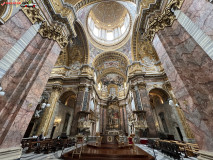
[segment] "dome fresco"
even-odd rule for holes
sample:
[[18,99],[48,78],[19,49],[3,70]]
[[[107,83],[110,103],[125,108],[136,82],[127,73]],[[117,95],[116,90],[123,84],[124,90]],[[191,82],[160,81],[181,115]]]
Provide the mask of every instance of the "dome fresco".
[[87,28],[90,35],[96,42],[102,45],[109,46],[114,45],[122,41],[127,35],[130,29],[131,23],[130,24],[131,19],[130,15],[127,9],[121,4],[113,1],[108,1],[110,2],[102,2],[92,7],[88,15],[87,24]]

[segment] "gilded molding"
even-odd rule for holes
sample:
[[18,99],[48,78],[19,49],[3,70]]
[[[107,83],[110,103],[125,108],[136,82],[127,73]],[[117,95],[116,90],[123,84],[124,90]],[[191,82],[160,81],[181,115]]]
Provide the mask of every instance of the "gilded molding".
[[135,74],[139,74],[143,73],[142,67],[143,67],[141,63],[142,62],[136,62],[132,63],[129,67],[128,65],[128,76],[134,76]]
[[139,89],[143,89],[146,88],[147,84],[145,82],[141,82],[137,84],[137,85]]
[[28,18],[31,22],[33,24],[35,24],[37,21],[37,23],[44,22],[45,19],[40,15],[40,10],[38,8],[30,7],[23,7],[22,10],[24,13]]
[[31,22],[33,24],[37,23],[41,23],[42,22],[41,26],[39,30],[39,32],[41,35],[43,37],[57,41],[61,48],[63,48],[67,46],[68,42],[68,37],[63,35],[62,26],[56,25],[48,25],[43,16],[41,16],[40,11],[38,8],[30,7],[23,7],[22,10],[24,13],[28,18]]
[[52,89],[56,91],[56,90],[60,92],[62,91],[63,87],[60,85],[55,85],[55,83],[52,87]]
[[[77,11],[82,8],[86,6],[90,5],[94,3],[101,2],[101,0],[81,0],[75,4],[71,4],[75,6],[75,10]],[[127,1],[131,2],[136,3],[136,0],[124,0]]]
[[[43,0],[44,3],[48,9],[48,10],[51,14],[54,21],[60,22],[66,25],[67,29],[69,30],[70,34],[72,37],[76,37],[77,35],[75,31],[74,26],[73,24],[70,24],[70,22],[68,18],[66,18],[62,17],[62,16],[61,14],[57,14],[55,13],[53,8],[51,2],[47,0]],[[66,11],[64,12],[67,12],[67,8],[62,10]],[[70,18],[72,16],[68,15],[66,15]]]
[[80,68],[81,74],[81,76],[88,76],[93,78],[94,76],[94,69],[88,65],[82,65],[81,70]]
[[39,30],[39,33],[44,37],[49,39],[53,39],[53,40],[57,41],[61,48],[63,48],[67,46],[68,42],[68,37],[64,36],[63,34],[62,27],[58,25],[49,25],[48,27],[47,22],[43,22]]
[[171,1],[166,7],[163,13],[154,17],[153,20],[148,23],[146,31],[143,36],[144,41],[145,40],[150,40],[151,42],[154,38],[155,32],[156,34],[159,30],[163,30],[164,28],[172,25],[176,18],[173,12],[172,13],[172,9],[180,9],[184,1],[185,0],[171,0]]
[[85,91],[85,87],[87,86],[78,86],[78,90],[81,91]]

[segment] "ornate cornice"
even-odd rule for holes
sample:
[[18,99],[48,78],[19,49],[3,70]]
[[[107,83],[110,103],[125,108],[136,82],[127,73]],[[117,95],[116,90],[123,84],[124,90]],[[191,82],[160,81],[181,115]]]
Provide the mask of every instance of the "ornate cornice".
[[51,2],[47,0],[43,0],[44,3],[48,9],[48,10],[52,16],[53,20],[59,22],[60,22],[66,25],[66,26],[70,33],[71,37],[75,37],[77,36],[74,28],[74,25],[69,23],[68,19],[63,17],[59,14],[56,14],[53,9],[50,3],[51,3]]
[[52,25],[48,25],[44,17],[40,14],[40,10],[37,8],[31,7],[33,8],[27,7],[22,8],[22,10],[31,22],[33,24],[38,23],[42,23],[40,28],[39,31],[39,32],[41,35],[43,37],[57,41],[61,48],[63,48],[67,46],[68,42],[68,37],[63,35],[62,26],[57,24]]
[[[77,11],[82,8],[91,4],[100,2],[103,0],[81,0],[75,4],[72,4],[75,6],[75,10]],[[136,0],[124,0],[127,1],[131,2],[136,3]]]
[[143,72],[142,67],[143,67],[141,63],[142,62],[137,61],[139,62],[135,62],[133,63],[129,66],[128,67],[128,77],[131,77],[137,74],[143,74]]
[[80,68],[81,74],[79,75],[84,76],[89,76],[90,78],[94,78],[94,69],[88,65],[82,65],[81,70]]
[[43,17],[42,15],[41,17],[40,10],[36,8],[27,7],[23,7],[22,9],[23,13],[27,16],[31,23],[34,24],[37,22],[38,23],[44,22],[45,19]]
[[156,13],[156,12],[160,12],[162,6],[163,0],[156,0],[156,2],[151,4],[150,4],[148,9],[144,9],[142,8],[144,7],[140,8],[144,10],[142,10],[138,18],[138,21],[136,29],[137,33],[139,30],[139,33],[143,33],[145,30],[146,25],[146,21],[148,20],[150,15]]
[[57,25],[49,25],[48,27],[47,22],[43,22],[39,30],[39,33],[44,37],[49,39],[53,39],[53,40],[57,41],[61,48],[65,48],[67,46],[68,42],[68,38],[65,36],[63,36],[63,34],[61,26]]
[[175,7],[175,9],[180,9],[184,1],[185,0],[171,0],[167,6],[166,7],[163,13],[159,15],[154,17],[153,21],[149,22],[147,26],[146,32],[143,34],[143,38],[144,40],[148,40],[152,41],[154,37],[155,33],[156,33],[160,30],[164,29],[164,28],[172,25],[176,18],[172,11]]

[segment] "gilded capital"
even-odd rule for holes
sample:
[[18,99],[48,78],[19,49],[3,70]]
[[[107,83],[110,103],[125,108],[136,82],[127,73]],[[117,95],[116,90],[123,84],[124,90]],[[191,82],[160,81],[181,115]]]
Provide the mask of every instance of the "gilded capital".
[[53,85],[52,88],[54,90],[56,90],[60,92],[61,90],[62,92],[63,87],[60,85]]
[[165,89],[170,90],[172,89],[171,83],[168,81],[166,81],[163,86]]
[[185,0],[171,0],[167,6],[166,7],[163,13],[154,17],[153,19],[154,20],[148,23],[146,31],[144,34],[143,38],[144,40],[148,40],[152,41],[154,38],[155,32],[156,34],[159,30],[163,30],[164,28],[172,25],[176,18],[173,12],[171,11],[174,9],[180,9],[184,1]]
[[138,84],[138,88],[141,89],[146,88],[146,83],[145,82],[141,82],[139,83]]
[[62,26],[58,25],[54,24],[56,25],[48,25],[46,21],[44,22],[43,22],[39,30],[39,32],[43,37],[57,41],[61,48],[63,48],[67,46],[68,42],[68,37],[67,37],[63,35]]
[[86,86],[78,86],[78,90],[81,91],[85,91]]
[[32,7],[23,7],[22,10],[24,13],[28,18],[31,22],[32,24],[36,24],[34,23],[39,22],[37,23],[42,22],[44,21],[44,19],[41,15],[38,8]]

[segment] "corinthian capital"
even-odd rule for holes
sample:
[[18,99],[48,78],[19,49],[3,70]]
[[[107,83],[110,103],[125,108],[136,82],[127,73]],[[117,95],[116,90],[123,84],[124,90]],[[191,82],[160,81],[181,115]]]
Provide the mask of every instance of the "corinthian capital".
[[35,24],[37,21],[37,23],[45,21],[44,20],[44,19],[41,15],[38,8],[30,7],[23,7],[22,10],[24,13],[28,18],[31,22],[33,24]]
[[155,33],[156,33],[160,30],[163,30],[164,28],[172,25],[176,18],[173,12],[173,10],[180,9],[184,1],[185,0],[171,0],[164,10],[162,14],[155,16],[152,21],[148,24],[146,31],[143,37],[143,39],[147,40],[151,40],[152,41],[154,37]]
[[56,25],[48,25],[47,22],[43,22],[39,30],[39,32],[41,35],[42,36],[49,39],[53,39],[53,40],[57,41],[61,48],[63,48],[67,46],[68,42],[68,37],[63,35],[62,26],[58,25],[54,24]]
[[52,88],[53,90],[62,91],[63,87],[60,85],[53,85]]

